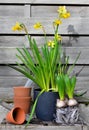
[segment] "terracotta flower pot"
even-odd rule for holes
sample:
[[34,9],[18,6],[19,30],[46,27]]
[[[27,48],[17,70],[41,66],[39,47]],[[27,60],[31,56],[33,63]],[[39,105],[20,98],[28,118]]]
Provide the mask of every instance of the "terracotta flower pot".
[[14,107],[16,108],[10,109],[12,110],[7,113],[6,118],[7,122],[15,124],[23,124],[25,120],[25,114],[24,110],[18,107]]
[[22,86],[16,86],[18,87],[14,87],[14,96],[17,97],[27,97],[31,96],[31,88]]
[[14,97],[14,107],[21,107],[23,109],[26,114],[30,112],[31,102],[31,97]]

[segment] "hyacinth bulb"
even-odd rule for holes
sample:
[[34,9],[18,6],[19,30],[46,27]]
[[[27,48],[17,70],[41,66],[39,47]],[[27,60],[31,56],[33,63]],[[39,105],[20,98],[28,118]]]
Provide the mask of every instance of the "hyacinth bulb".
[[74,106],[78,104],[78,102],[73,98],[74,99],[69,99],[67,104],[69,105],[67,106]]
[[65,100],[63,100],[57,99],[56,107],[61,108],[66,106],[66,104]]

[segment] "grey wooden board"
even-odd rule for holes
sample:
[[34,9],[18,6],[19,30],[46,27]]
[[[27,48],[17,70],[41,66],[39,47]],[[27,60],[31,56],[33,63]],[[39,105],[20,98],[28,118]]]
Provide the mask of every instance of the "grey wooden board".
[[5,1],[1,0],[0,1],[0,3],[7,4],[5,3],[14,4],[21,4],[30,3],[28,4],[33,3],[34,0],[18,0],[20,1],[16,0],[3,0]]
[[[0,99],[4,100],[4,101],[10,101],[10,100],[13,101],[13,96],[14,96],[13,87],[24,86],[27,81],[27,78],[24,78],[24,79],[23,78],[19,78],[17,79],[17,77],[14,78],[9,78],[6,80],[6,83],[7,85],[3,84],[3,87],[0,87]],[[34,83],[31,84],[31,86],[28,87],[32,87],[31,96],[33,98],[33,89],[39,87]],[[8,80],[8,79],[10,79]],[[18,82],[19,81],[19,83]],[[5,78],[4,78],[5,79]],[[14,79],[14,80],[13,80]],[[9,81],[9,82],[8,81]],[[5,86],[4,85],[5,85]],[[7,86],[8,85],[8,86]]]
[[66,4],[64,3],[69,4],[76,4],[74,3],[79,4],[85,4],[83,3],[88,4],[89,1],[87,0],[80,1],[82,0],[77,1],[75,0],[76,1],[67,0],[67,2],[64,0],[58,1],[60,0],[51,1],[53,0],[46,1],[48,0],[41,0],[43,1],[39,0],[36,0],[32,2],[37,4],[38,2],[38,4],[41,3],[42,4],[43,3],[47,4],[45,3],[50,4],[50,3],[53,4],[64,4],[62,3]]
[[[27,47],[29,47],[29,43],[27,37],[23,35],[24,36],[17,36],[15,35],[11,36],[13,35],[7,36],[3,36],[5,35],[1,36],[0,37],[0,47],[6,48],[7,46],[7,48],[10,47],[23,47],[25,45]],[[68,47],[66,46],[71,47],[89,47],[89,36],[82,36],[84,37],[80,36],[62,36],[62,45]],[[42,36],[32,36],[32,40],[34,38],[35,39],[37,44],[39,47],[43,46],[43,45],[45,42],[45,38]],[[46,38],[49,40],[52,40],[53,38],[54,37],[50,36]]]
[[[5,48],[1,48],[1,54],[0,52],[1,58],[1,62],[2,64],[5,63],[7,64],[13,62],[12,59],[13,61],[16,57],[16,54],[17,52],[15,48],[15,52],[13,49],[9,48],[7,52],[6,49],[7,51],[7,47],[5,50]],[[6,58],[6,62],[5,60]],[[9,52],[9,53],[8,54],[8,52]],[[14,52],[14,53],[13,54],[13,52]]]
[[[11,88],[15,86],[24,86],[27,80],[27,78],[26,77],[22,77],[18,76],[20,77],[16,76],[11,76],[13,77],[7,76],[9,77],[3,76],[5,77],[1,76],[0,77],[0,88],[4,87],[3,88],[5,87],[6,88],[8,89],[8,87],[12,87]],[[78,77],[77,80],[76,89],[79,88],[80,88],[84,89],[89,90],[89,77]]]
[[[23,77],[19,77],[15,76],[11,77],[9,76],[7,77],[3,76],[5,77],[0,77],[0,98],[6,100],[12,99],[13,97],[13,87],[18,86],[24,86],[27,81],[27,78]],[[78,77],[77,79],[77,83],[75,89],[79,93],[87,91],[86,95],[83,96],[86,96],[89,100],[89,77]],[[37,87],[37,85],[33,83],[31,86],[32,88]],[[80,101],[84,101],[82,100],[87,101],[83,99],[84,100],[80,99]]]
[[1,46],[4,47],[22,47],[25,46],[23,45],[28,46],[28,41],[26,37],[24,36],[0,36],[0,48]]
[[4,76],[2,77],[6,76],[5,77],[11,76],[11,77],[15,76],[19,77],[19,76],[23,77],[23,75],[19,72],[18,72],[10,67],[6,66],[2,66],[1,64],[0,69],[0,76]]
[[[24,6],[20,5],[19,6],[13,5],[0,5],[0,16],[5,16],[5,17],[9,16],[13,17],[15,16],[19,16],[30,17],[30,5],[22,5]],[[31,17],[40,17],[38,16],[42,17],[46,16],[47,17],[51,17],[55,16],[56,18],[57,14],[57,11],[59,6],[50,6],[52,5],[48,6],[38,6],[40,5],[36,6],[32,5],[31,8]],[[88,17],[89,15],[89,7],[87,6],[80,6],[82,7],[78,6],[66,6],[67,8],[71,13],[71,17]]]
[[[84,37],[80,36],[62,36],[62,46],[71,47],[78,47],[76,48],[81,47],[88,47],[89,45],[89,36],[82,36]],[[42,36],[32,36],[32,39],[33,37],[36,41],[36,42],[39,47],[43,46],[43,45],[45,42],[45,38]],[[46,38],[49,40],[47,41],[52,40],[54,39],[52,38],[54,37],[50,36]]]
[[[20,77],[23,77],[23,75],[20,72],[18,72],[10,67],[7,66],[0,65],[0,78],[2,75],[3,77],[5,76],[7,77],[10,76],[10,77],[15,77],[16,75],[18,77],[20,76]],[[86,66],[86,65],[83,66],[82,64],[81,66],[78,65],[78,66],[75,66],[74,69],[72,70],[73,73],[77,73],[80,72],[79,74],[78,77],[89,77],[89,66]],[[80,70],[82,71],[80,72]],[[82,69],[82,70],[81,69]]]
[[[42,23],[45,28],[45,29],[48,35],[49,34],[54,34],[54,31],[52,27],[52,22],[55,20],[51,17],[47,18],[47,17],[42,18],[38,17],[40,18],[36,17],[28,18],[17,17],[13,18],[9,17],[8,19],[4,17],[3,16],[0,20],[1,30],[0,29],[0,34],[24,34],[24,32],[17,32],[19,31],[13,32],[11,29],[14,24],[15,26],[16,21],[23,23],[26,25],[30,34],[43,34],[42,30],[41,29],[37,30],[34,29],[33,26],[37,21],[38,23],[38,21]],[[61,34],[66,34],[81,35],[89,35],[89,27],[88,25],[89,17],[84,18],[76,17],[71,17],[68,19],[66,19],[60,27],[59,32]]]
[[26,17],[30,17],[31,15],[31,5],[27,5],[27,3],[24,7],[24,16]]
[[3,77],[2,75],[0,78],[0,87],[2,88],[3,87],[7,87],[8,90],[8,87],[20,86],[24,86],[27,80],[28,79],[24,77],[12,76],[11,77],[9,76],[6,77],[6,76]]
[[[25,16],[29,17],[30,16],[30,5],[22,5],[24,6],[18,5],[20,6],[12,5],[0,5],[0,16]],[[35,5],[31,6],[31,16],[34,17],[40,17],[38,16],[42,17],[46,16],[47,17],[51,16],[49,17],[57,16],[57,10],[59,6],[54,6],[54,7],[50,5],[51,6],[33,6]],[[88,17],[89,15],[89,7],[87,6],[80,6],[82,7],[78,6],[66,6],[69,11],[71,12],[71,16],[74,17]],[[27,15],[28,13],[29,15]]]
[[0,125],[5,118],[6,118],[6,114],[8,113],[8,110],[4,108],[4,107],[0,105]]
[[[74,67],[74,69],[72,70],[72,73],[76,74],[77,72],[78,76],[77,77],[89,77],[89,66],[82,65],[80,66],[79,65]],[[80,73],[79,72],[80,72]],[[78,73],[79,73],[79,74]]]
[[86,48],[80,47],[81,48],[71,47],[67,47],[69,48],[64,48],[65,55],[68,56],[69,56],[69,63],[74,63],[75,60],[79,53],[81,52],[80,56],[76,64],[88,64],[88,60],[89,58],[88,57],[89,53],[88,55],[89,51],[87,47]]
[[[30,130],[28,129],[33,130],[60,130],[58,129],[63,130],[70,130],[68,129],[75,130],[82,130],[82,126],[81,125],[69,126],[49,126],[37,125],[33,124],[35,125],[31,125],[31,124],[25,129],[25,125],[12,125],[6,124],[8,125],[0,125],[0,130],[11,130],[9,129],[13,130]],[[83,130],[85,130],[84,128]]]
[[[52,5],[48,6],[43,6],[45,5],[39,6],[40,5],[36,6],[32,5],[31,8],[31,16],[34,17],[39,17],[39,15],[42,19],[44,16],[49,17],[57,17],[58,13],[57,12],[59,6],[50,6]],[[89,6],[66,6],[67,10],[71,13],[71,17],[89,17]]]
[[[88,61],[89,57],[89,48],[87,47],[83,48],[83,47],[76,48],[78,47],[64,47],[64,49],[65,55],[70,57],[69,62],[70,64],[74,63],[75,60],[81,51],[81,54],[76,64],[86,64],[84,65],[89,64],[89,59]],[[16,54],[18,54],[17,50],[15,49],[17,48],[11,47],[6,48],[0,47],[0,64],[15,64],[17,60],[20,64],[22,62],[19,60],[18,59],[16,56]]]
[[85,130],[89,130],[89,126],[84,126],[83,129]]
[[26,3],[33,4],[89,4],[89,0],[80,0],[76,1],[78,0],[73,1],[69,0],[65,1],[67,0],[59,0],[61,1],[57,0],[54,1],[52,0],[47,1],[49,0],[18,0],[20,1],[16,0],[3,0],[5,1],[1,0],[0,1],[0,3],[7,4],[5,3],[9,3],[16,4],[14,3],[22,4]]
[[[15,70],[7,66],[2,66],[2,65],[0,66],[0,76],[6,76],[7,77],[7,76],[22,76],[23,77],[23,75],[20,72],[18,72]],[[85,65],[83,66],[83,65],[82,66],[75,66],[73,70],[74,73],[78,73],[81,70],[80,74],[78,75],[78,77],[86,77],[89,76],[89,66],[85,66]],[[81,69],[82,69],[82,70]]]
[[[89,78],[87,77],[79,77],[78,76],[76,85],[75,90],[77,90],[79,92],[83,92],[87,91],[87,92],[84,96],[88,98],[88,102],[89,100]],[[81,98],[80,99],[81,101]]]
[[[27,78],[26,77],[18,76],[20,77],[16,76],[3,76],[5,77],[1,76],[0,77],[0,88],[4,87],[3,88],[5,87],[6,88],[8,89],[8,87],[12,87],[11,88],[15,86],[24,86],[27,80]],[[77,88],[81,88],[84,89],[89,90],[88,86],[89,88],[89,77],[78,77],[77,80],[76,90]]]
[[87,105],[81,104],[79,105],[80,111],[81,116],[86,123],[89,124],[89,113],[88,115],[89,111],[89,105],[85,106]]
[[[14,16],[12,17],[19,16],[24,16],[24,6],[19,6],[13,5],[15,6],[11,5],[13,6],[7,5],[0,5],[0,14],[1,18],[3,16]],[[29,10],[30,10],[30,9],[29,8]]]

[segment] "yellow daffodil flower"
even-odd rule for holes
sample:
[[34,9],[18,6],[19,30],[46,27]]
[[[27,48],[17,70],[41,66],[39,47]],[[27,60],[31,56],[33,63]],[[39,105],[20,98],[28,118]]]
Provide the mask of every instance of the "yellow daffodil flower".
[[58,10],[59,16],[61,18],[66,18],[70,17],[70,13],[68,12],[67,11],[66,7],[64,6],[60,6]]
[[32,26],[36,29],[38,29],[42,28],[42,24],[40,22],[36,22],[38,23],[34,24],[34,26]]
[[65,14],[67,11],[65,6],[60,6],[58,9],[58,13],[61,14]]
[[49,45],[47,46],[54,48],[55,46],[55,42],[52,40],[53,41],[49,40],[47,44]]
[[60,16],[63,18],[67,18],[70,17],[70,13],[68,12]]
[[55,39],[59,41],[62,41],[62,39],[61,35],[55,34]]
[[20,31],[24,29],[23,28],[19,22],[16,22],[16,23],[12,28],[13,31],[18,31],[16,30]]
[[57,19],[54,21],[54,25],[58,25],[62,24],[62,21],[59,19]]

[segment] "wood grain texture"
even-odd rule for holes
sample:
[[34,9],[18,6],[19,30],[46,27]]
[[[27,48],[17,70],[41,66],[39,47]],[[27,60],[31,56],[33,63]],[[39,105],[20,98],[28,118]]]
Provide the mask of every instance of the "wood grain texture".
[[[13,35],[6,36],[2,35],[4,36],[0,36],[0,47],[6,48],[7,46],[7,48],[10,47],[23,47],[25,45],[27,47],[29,47],[29,45],[28,41],[27,36],[23,35],[21,36],[17,35],[19,36],[14,35],[12,36]],[[82,36],[84,37],[80,36],[62,36],[62,46],[71,47],[79,47],[77,48],[82,47],[89,47],[89,37],[87,36]],[[33,40],[33,37],[35,39],[38,46],[39,47],[41,47],[45,42],[44,36],[31,36]],[[52,40],[53,38],[53,36],[47,36],[48,41],[49,40]]]
[[22,4],[26,3],[31,4],[86,4],[84,5],[89,4],[89,0],[73,0],[75,1],[67,0],[68,1],[64,0],[59,0],[61,1],[57,0],[54,1],[52,0],[47,1],[49,0],[18,0],[20,1],[16,0],[3,0],[5,1],[1,0],[0,1],[0,3],[7,4],[5,3],[18,4]]
[[[50,124],[52,125],[49,124],[48,126],[38,125],[40,124],[33,124],[35,125],[31,124],[29,125],[28,125],[26,129],[29,130],[29,129],[34,130],[60,130],[58,129],[63,130],[69,130],[69,129],[73,130],[77,129],[75,130],[81,130],[82,129],[82,125],[68,126],[69,125],[65,126],[63,126],[59,125],[61,126],[54,125]],[[1,124],[0,127],[1,130],[6,130],[4,129],[8,130],[12,129],[13,130],[21,130],[19,129],[23,130],[25,129],[25,127],[24,129],[25,125],[11,125],[9,124],[5,125]],[[88,128],[88,126],[84,126],[83,130],[87,130]]]
[[[83,47],[89,47],[89,36],[62,36],[62,46],[71,47],[78,47],[76,48]],[[44,36],[33,36],[31,37],[35,39],[38,46],[41,47],[45,42]],[[53,40],[53,36],[49,36],[47,37],[48,41],[51,40]]]
[[16,5],[20,4],[24,4],[28,3],[30,4],[34,1],[32,0],[28,1],[30,0],[18,0],[20,1],[16,0],[3,0],[5,1],[1,0],[0,1],[0,3],[3,4],[8,4],[6,3],[11,4],[18,4]]
[[[40,5],[36,6],[32,5],[31,8],[31,16],[34,17],[39,17],[39,16],[43,18],[44,17],[57,17],[58,13],[57,15],[57,12],[59,6],[54,6],[48,5],[50,6],[43,6],[45,5],[39,6]],[[89,17],[89,6],[75,6],[77,5],[73,6],[69,6],[67,5],[66,7],[69,12],[71,13],[71,17]]]
[[5,77],[7,76],[1,76],[0,79],[0,85],[1,83],[0,88],[7,88],[8,90],[8,87],[11,88],[15,86],[24,86],[27,80],[27,78],[26,77],[14,76],[9,77],[11,76]]
[[8,78],[9,77],[17,77],[15,76],[23,78],[23,74],[22,74],[19,72],[13,69],[7,65],[6,66],[4,65],[0,65],[0,77],[3,77],[4,79],[4,76]]
[[[85,64],[89,64],[89,59],[88,61],[89,57],[89,47],[84,47],[86,48],[80,47],[81,48],[73,47],[65,47],[63,48],[65,55],[70,57],[69,63],[72,64],[73,64],[79,53],[81,52],[81,54],[76,64],[82,64],[80,65],[84,64],[87,65]],[[0,47],[0,64],[15,64],[17,60],[20,64],[22,62],[18,61],[17,56],[16,58],[16,54],[18,54],[17,50],[15,49],[17,48],[11,47],[6,48]]]
[[17,35],[11,36],[6,36],[2,35],[4,36],[0,36],[0,47],[6,48],[7,46],[7,48],[10,47],[23,47],[25,45],[27,48],[29,46],[28,42],[27,37],[23,36],[25,35],[21,36],[15,36]]
[[[27,27],[30,35],[31,34],[43,34],[42,30],[35,30],[33,27],[33,26],[36,22],[40,21],[43,25],[44,26],[47,33],[48,34],[54,34],[54,31],[52,26],[53,18],[49,17],[50,18],[45,17],[47,18],[43,17],[45,18],[36,17],[32,18],[34,17],[30,18],[19,17],[11,18],[11,17],[7,19],[7,18],[4,17],[0,19],[0,23],[1,27],[0,34],[24,34],[24,32],[17,32],[19,31],[13,32],[11,29],[14,24],[15,26],[16,21],[21,22],[19,23],[24,23]],[[89,27],[88,25],[89,17],[84,18],[76,17],[72,17],[63,22],[62,26],[61,24],[59,31],[60,30],[59,32],[60,34],[71,35],[69,34],[74,35],[89,35]]]
[[[13,99],[13,95],[14,95],[13,91],[13,87],[18,86],[24,86],[25,82],[26,84],[27,78],[23,77],[19,77],[15,76],[17,77],[7,77],[9,78],[6,77],[2,78],[4,77],[0,77],[0,85],[1,83],[0,88],[0,98],[5,100],[8,99],[6,100]],[[89,95],[89,77],[78,77],[77,79],[77,83],[75,89],[76,91],[74,92],[78,91],[76,92],[79,93],[87,91],[86,96],[88,99]],[[33,88],[37,86],[34,84],[31,85],[32,89]],[[33,97],[33,92],[32,95]]]
[[8,16],[12,17],[11,16],[13,17],[18,16],[22,17],[20,16],[24,16],[24,6],[20,6],[12,5],[13,6],[7,5],[0,5],[0,14],[1,18],[3,16],[7,17]]
[[77,1],[78,0],[73,1],[69,0],[65,1],[67,0],[59,0],[61,1],[57,0],[53,1],[51,0],[47,1],[49,0],[33,0],[33,2],[31,3],[38,4],[44,4],[42,3],[47,4],[89,4],[89,0],[79,0]]
[[[6,17],[10,16],[11,17],[17,16],[22,17],[20,16],[24,17],[22,16],[26,17],[30,17],[30,15],[33,17],[40,17],[38,16],[43,17],[57,17],[57,10],[59,6],[54,6],[54,7],[50,5],[51,6],[43,6],[45,5],[41,6],[37,5],[39,6],[29,5],[25,4],[27,5],[17,5],[19,6],[13,5],[0,5],[0,16],[4,16]],[[66,6],[67,8],[71,13],[71,17],[77,17],[75,16],[80,17],[88,17],[89,15],[89,7],[87,6]]]
[[[9,77],[16,77],[17,76],[17,77],[22,77],[23,78],[24,77],[23,74],[20,73],[21,73],[13,69],[7,65],[6,67],[5,65],[0,65],[0,77],[3,77],[4,78],[4,76],[7,77],[9,76]],[[79,73],[78,77],[89,77],[89,66],[86,65],[82,65],[80,66],[80,65],[76,65],[73,70],[72,70],[73,74]],[[16,65],[14,65],[15,67]],[[79,72],[81,72],[80,74]],[[80,70],[82,70],[80,71]]]
[[[28,79],[21,74],[11,68],[7,66],[0,66],[0,98],[4,99],[5,100],[7,99],[8,100],[13,98],[13,87],[16,86],[24,86],[27,80]],[[75,88],[78,92],[82,92],[87,91],[87,92],[86,96],[89,97],[89,72],[88,74],[89,70],[89,67],[87,66],[85,66],[79,75],[78,74],[76,88]],[[83,66],[75,66],[74,71],[73,69],[73,74],[76,73],[78,73],[81,69]],[[32,86],[33,88],[37,86],[33,83]]]
[[30,17],[31,15],[31,5],[25,5],[24,8],[24,17]]

